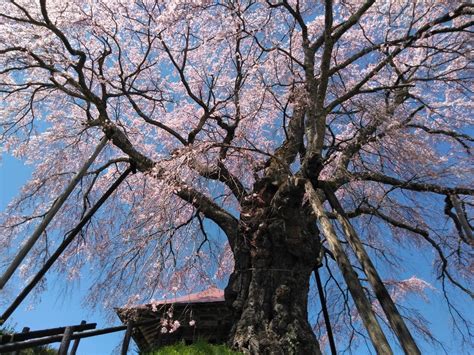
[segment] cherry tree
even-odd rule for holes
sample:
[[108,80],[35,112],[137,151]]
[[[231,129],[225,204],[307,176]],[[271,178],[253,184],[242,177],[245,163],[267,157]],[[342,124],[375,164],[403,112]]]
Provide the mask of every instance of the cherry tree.
[[[88,301],[108,307],[143,302],[167,293],[202,287],[228,278],[225,296],[235,320],[228,342],[236,349],[255,354],[320,354],[330,329],[328,322],[308,320],[308,295],[312,272],[324,277],[322,305],[344,347],[356,346],[356,339],[369,339],[377,353],[390,354],[399,345],[409,354],[420,353],[415,339],[430,332],[403,307],[403,297],[410,293],[422,295],[426,288],[440,287],[458,332],[468,341],[472,335],[469,321],[454,304],[457,296],[472,298],[472,195],[472,70],[472,4],[453,1],[344,0],[338,1],[224,1],[18,0],[1,2],[0,41],[1,151],[26,160],[34,169],[32,177],[2,217],[0,243],[7,266],[17,248],[47,214],[52,205],[104,136],[109,142],[41,236],[19,272],[30,276],[119,175],[131,165],[133,172],[86,225],[70,247],[66,249],[54,268],[71,280],[91,272],[96,279]],[[432,269],[440,284],[430,285],[417,276],[402,279],[404,251],[415,248],[433,255]]]

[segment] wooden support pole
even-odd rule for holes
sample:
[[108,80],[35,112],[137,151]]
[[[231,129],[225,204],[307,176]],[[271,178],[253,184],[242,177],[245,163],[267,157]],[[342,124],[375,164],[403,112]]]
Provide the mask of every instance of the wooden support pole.
[[68,247],[75,237],[89,221],[95,213],[101,206],[119,186],[132,170],[129,166],[114,183],[109,188],[84,216],[77,226],[71,230],[69,234],[46,262],[44,265],[12,303],[2,315],[0,319],[0,324],[4,323],[16,309],[46,273],[67,247]]
[[365,249],[357,233],[346,216],[343,209],[333,191],[324,188],[325,193],[332,208],[343,228],[345,236],[361,265],[387,318],[392,329],[396,335],[400,343],[406,354],[413,355],[421,354],[414,340],[383,282]]
[[334,338],[330,321],[326,300],[324,295],[324,291],[319,273],[319,268],[315,268],[314,273],[316,281],[318,291],[321,305],[325,322],[327,334],[328,335],[329,343],[332,355],[337,355],[337,350],[335,344]]
[[131,321],[130,320],[127,324],[127,328],[125,333],[121,351],[121,355],[127,355],[129,345],[133,328],[133,322]]
[[318,219],[320,225],[343,276],[351,294],[359,314],[368,333],[376,352],[380,355],[388,355],[393,353],[389,344],[382,330],[369,301],[364,291],[359,279],[341,245],[338,239],[335,231],[323,208],[322,204],[310,181],[305,182],[305,189],[309,199],[310,204],[314,212]]
[[[81,338],[76,338],[78,339],[75,339],[71,350],[69,355],[75,355],[79,345],[80,339]],[[87,321],[83,320],[81,321],[81,325],[85,325]]]
[[[30,328],[29,327],[25,327],[23,328],[21,333],[24,334],[29,332],[30,330]],[[17,350],[14,355],[20,355],[21,351],[19,350]]]
[[84,164],[70,182],[63,193],[55,200],[49,211],[30,237],[23,246],[0,279],[0,290],[3,288],[20,264],[44,231],[52,219],[54,217],[73,190],[77,184],[82,178],[90,166],[107,143],[107,138],[103,137],[91,156]]
[[63,335],[62,339],[58,353],[58,355],[67,355],[71,339],[71,336],[73,332],[71,328],[72,327],[66,327],[65,331]]
[[467,220],[459,199],[456,195],[450,195],[449,198],[454,208],[460,224],[468,242],[471,246],[474,246],[474,239],[472,230]]

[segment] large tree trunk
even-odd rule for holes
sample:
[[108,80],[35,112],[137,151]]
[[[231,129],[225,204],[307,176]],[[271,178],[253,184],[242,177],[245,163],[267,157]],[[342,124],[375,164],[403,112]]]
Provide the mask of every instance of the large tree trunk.
[[303,205],[304,186],[296,186],[292,180],[288,180],[278,191],[271,183],[261,182],[255,186],[255,193],[247,201],[241,212],[240,236],[233,247],[235,262],[235,269],[230,278],[225,297],[234,311],[235,322],[230,335],[230,342],[233,347],[250,354],[320,354],[319,345],[308,321],[307,304],[310,276],[314,268],[320,247],[319,237],[314,217]]

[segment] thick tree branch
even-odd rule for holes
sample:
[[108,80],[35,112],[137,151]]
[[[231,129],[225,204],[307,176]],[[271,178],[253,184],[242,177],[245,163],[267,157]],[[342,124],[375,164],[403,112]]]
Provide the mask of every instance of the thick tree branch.
[[238,236],[238,227],[239,223],[238,220],[202,193],[181,183],[177,189],[176,195],[195,206],[200,211],[208,218],[215,222],[227,235],[231,247],[232,249]]
[[272,157],[267,162],[266,175],[271,178],[275,178],[279,176],[287,176],[290,172],[290,165],[293,163],[303,144],[304,128],[304,117],[305,111],[303,107],[297,103],[294,109],[293,115],[290,119],[286,130],[287,137],[279,148],[278,147]]
[[247,194],[246,188],[244,186],[236,176],[232,175],[224,164],[218,161],[217,166],[213,167],[205,167],[193,162],[193,168],[202,176],[214,180],[220,181],[227,185],[237,199],[241,201]]
[[379,173],[373,172],[357,172],[355,173],[350,173],[351,180],[364,181],[374,181],[409,190],[421,192],[430,192],[443,195],[457,194],[464,195],[474,195],[474,189],[465,187],[448,187],[435,184],[425,183],[418,183],[411,180],[405,181]]
[[446,129],[438,129],[430,128],[420,124],[408,124],[407,127],[420,129],[430,134],[441,135],[452,138],[460,144],[466,149],[469,154],[471,149],[471,147],[464,141],[474,142],[474,138],[466,134],[461,133]]
[[[230,214],[205,195],[180,182],[176,182],[177,195],[198,209],[208,218],[212,220],[223,229],[228,236],[229,240],[233,242],[236,238],[237,224],[236,219]],[[104,120],[104,131],[109,139],[120,149],[129,156],[136,165],[137,169],[144,173],[153,173],[159,179],[163,172],[154,170],[155,164],[152,160],[137,150],[129,140],[125,133],[108,120]]]

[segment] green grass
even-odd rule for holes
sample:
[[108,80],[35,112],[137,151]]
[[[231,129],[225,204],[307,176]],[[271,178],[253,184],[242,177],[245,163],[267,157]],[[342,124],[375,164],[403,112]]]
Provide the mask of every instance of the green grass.
[[176,344],[171,346],[167,346],[145,354],[143,355],[238,355],[243,354],[238,352],[234,352],[224,345],[217,345],[209,344],[204,341],[199,341],[191,345],[186,345],[182,343]]

